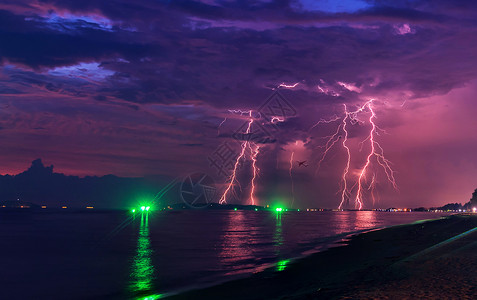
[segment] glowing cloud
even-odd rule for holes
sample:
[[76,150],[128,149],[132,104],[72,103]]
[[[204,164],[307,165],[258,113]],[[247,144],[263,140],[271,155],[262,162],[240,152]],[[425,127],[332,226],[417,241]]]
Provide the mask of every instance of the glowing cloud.
[[114,74],[116,72],[102,68],[99,63],[95,62],[91,62],[87,63],[83,62],[76,65],[70,66],[58,67],[48,71],[48,74],[55,76],[62,77],[66,77],[80,79],[88,81],[97,82],[101,81]]

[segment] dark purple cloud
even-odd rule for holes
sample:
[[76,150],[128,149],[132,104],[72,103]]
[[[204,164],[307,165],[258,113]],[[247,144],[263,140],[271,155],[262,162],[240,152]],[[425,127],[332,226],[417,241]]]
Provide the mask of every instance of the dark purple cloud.
[[[273,194],[273,182],[280,182],[280,192],[288,179],[287,159],[295,141],[302,141],[301,157],[315,164],[321,156],[322,137],[333,133],[337,125],[328,124],[309,130],[318,120],[343,115],[345,103],[351,109],[371,97],[377,99],[379,126],[390,134],[380,136],[404,184],[400,197],[384,184],[381,193],[386,204],[411,198],[416,187],[408,180],[411,173],[424,182],[425,189],[417,193],[429,203],[461,200],[448,197],[439,201],[423,192],[447,174],[444,167],[436,169],[432,176],[426,175],[431,159],[469,155],[469,137],[461,136],[455,147],[448,147],[446,140],[453,130],[434,137],[428,133],[433,129],[444,130],[423,112],[434,111],[432,118],[443,118],[447,113],[441,103],[475,112],[475,104],[461,101],[454,96],[473,91],[477,74],[476,4],[471,1],[348,1],[343,7],[318,2],[294,1],[3,1],[0,5],[0,72],[1,124],[4,141],[5,173],[23,170],[21,165],[41,156],[47,163],[54,162],[56,168],[74,174],[114,174],[128,176],[160,174],[174,175],[193,170],[210,170],[207,159],[221,143],[229,142],[238,147],[234,134],[248,119],[229,113],[228,109],[257,110],[281,83],[288,85],[299,84],[293,88],[281,87],[280,91],[296,110],[296,114],[273,126],[266,120],[261,120],[269,138],[262,139],[260,161],[262,172],[262,194]],[[312,168],[296,170],[303,186],[317,194],[303,192],[303,203],[332,207],[336,202],[335,196],[343,161],[343,150],[338,148],[317,176]],[[353,145],[358,146],[369,129],[366,125],[357,125],[349,132]],[[461,118],[453,111],[454,131],[467,132],[471,114]],[[406,132],[413,132],[415,119],[427,127],[410,141]],[[364,163],[357,147],[357,159],[352,163],[353,173]],[[475,172],[475,167],[462,172],[461,182]],[[456,186],[444,192],[474,188],[470,182],[464,187]],[[433,156],[428,154],[435,140],[441,141]],[[225,118],[229,118],[218,131]]]

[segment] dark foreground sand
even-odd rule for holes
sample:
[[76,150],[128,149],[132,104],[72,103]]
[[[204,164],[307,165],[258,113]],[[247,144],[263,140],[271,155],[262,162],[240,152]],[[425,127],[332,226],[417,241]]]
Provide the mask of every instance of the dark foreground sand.
[[333,248],[298,261],[280,272],[269,270],[255,275],[249,278],[234,281],[210,288],[188,292],[167,299],[386,299],[477,299],[477,228],[477,216],[460,215],[438,220],[415,224],[398,226],[359,235],[352,237],[347,246]]

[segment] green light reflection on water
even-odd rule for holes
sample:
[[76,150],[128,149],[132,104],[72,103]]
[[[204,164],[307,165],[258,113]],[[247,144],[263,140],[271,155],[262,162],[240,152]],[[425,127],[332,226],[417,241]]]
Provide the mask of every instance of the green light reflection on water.
[[160,298],[164,295],[160,294],[156,294],[147,296],[143,297],[140,297],[135,300],[155,300]]
[[276,270],[279,271],[283,271],[287,266],[287,264],[291,261],[289,260],[283,260],[278,262],[277,261]]
[[[141,214],[139,233],[137,243],[136,254],[133,261],[131,269],[131,274],[130,291],[134,293],[139,293],[151,291],[153,287],[154,271],[154,266],[152,262],[152,256],[153,252],[150,240],[148,218],[149,214],[146,212]],[[161,294],[157,294],[144,297],[140,297],[136,299],[152,300],[160,298]]]
[[277,255],[280,251],[280,247],[283,243],[282,224],[282,214],[280,213],[276,213],[276,224],[274,237],[274,241],[276,249]]
[[[274,239],[275,247],[275,253],[279,258],[281,255],[281,246],[283,245],[284,241],[282,227],[282,212],[277,210],[276,215],[276,223]],[[291,261],[289,260],[282,260],[276,263],[276,271],[283,271],[287,266],[287,264]]]

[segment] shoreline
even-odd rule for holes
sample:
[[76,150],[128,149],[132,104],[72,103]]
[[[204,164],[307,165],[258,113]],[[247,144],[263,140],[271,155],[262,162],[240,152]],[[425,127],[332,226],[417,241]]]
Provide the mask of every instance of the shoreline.
[[[182,295],[194,291],[213,288],[233,281],[248,279],[253,276],[267,272],[272,272],[276,269],[284,266],[280,266],[280,264],[283,260],[281,261],[273,262],[258,266],[252,271],[246,271],[244,270],[236,274],[215,282],[206,284],[191,285],[181,289],[163,293],[150,295],[140,299],[150,299],[169,298]],[[296,256],[285,259],[287,266],[288,266],[314,255],[336,247],[341,247],[346,246],[348,241],[354,236],[366,233],[396,226],[401,226],[407,224],[401,224],[397,225],[392,225],[379,227],[370,229],[366,229],[350,232],[338,234],[333,236],[323,238],[330,241],[328,242],[322,242],[324,245],[317,245],[313,248],[305,251]]]
[[[464,243],[463,248],[477,250],[477,232],[470,232],[461,238],[456,238],[439,248],[433,249],[416,258],[408,259],[425,250],[467,231],[477,227],[477,216],[465,215],[452,215],[441,219],[419,221],[408,224],[398,225],[369,230],[364,233],[353,233],[342,239],[343,246],[338,242],[324,250],[297,259],[284,265],[281,271],[273,267],[245,278],[229,281],[209,287],[186,291],[175,295],[162,295],[168,299],[313,299],[368,298],[392,298],[421,297],[422,289],[418,291],[412,289],[402,290],[397,283],[412,285],[430,284],[426,278],[413,278],[414,274],[419,274],[425,269],[433,269],[436,264],[429,263],[423,270],[421,260],[432,261],[442,256],[435,256],[435,252],[444,251],[444,256],[453,257],[444,250]],[[462,296],[477,295],[477,290],[467,290]],[[445,292],[446,285],[441,285],[441,289]],[[464,257],[474,263],[472,257]],[[441,293],[433,296],[442,297]],[[392,286],[398,290],[393,292]],[[433,293],[429,289],[425,293]]]
[[277,269],[281,268],[284,269],[284,266],[279,264],[285,261],[287,266],[294,264],[309,257],[333,248],[346,246],[351,239],[351,238],[355,236],[398,226],[402,226],[437,220],[445,217],[442,217],[434,219],[426,219],[415,221],[411,223],[398,224],[394,225],[384,225],[373,228],[356,230],[337,234],[332,236],[324,237],[318,243],[314,243],[313,247],[300,253],[296,256],[290,257],[280,261],[268,263],[255,267],[253,271],[249,271],[243,270],[234,275],[226,276],[228,277],[213,282],[187,286],[183,288],[149,296],[143,299],[155,298],[159,296],[160,298],[178,296],[188,293],[192,291],[201,290],[212,288],[231,282],[239,280],[247,279],[258,274],[265,272],[272,272]]

